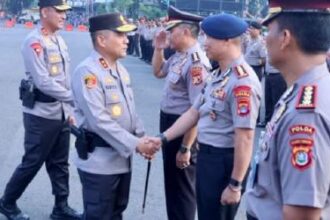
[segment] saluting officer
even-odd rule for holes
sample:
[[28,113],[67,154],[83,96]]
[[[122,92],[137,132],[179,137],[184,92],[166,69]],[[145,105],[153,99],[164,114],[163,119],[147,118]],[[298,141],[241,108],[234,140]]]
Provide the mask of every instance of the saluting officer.
[[134,151],[150,155],[158,149],[145,139],[141,138],[144,134],[144,128],[136,113],[131,80],[127,71],[117,60],[126,56],[128,41],[126,33],[137,29],[135,25],[127,23],[124,17],[118,13],[113,13],[93,17],[89,19],[91,36],[94,48],[90,56],[85,59],[76,69],[73,75],[72,86],[76,110],[77,125],[84,130],[89,142],[88,151],[88,158],[76,158],[75,164],[77,165],[83,189],[84,214],[83,218],[87,220],[117,220],[122,219],[122,212],[127,208],[131,175],[131,161]]
[[205,43],[205,52],[210,59],[215,60],[219,63],[220,68],[210,75],[205,88],[196,100],[193,106],[178,119],[170,128],[160,135],[163,144],[183,134],[197,123],[199,150],[197,158],[197,182],[196,186],[198,215],[199,220],[221,219],[226,220],[234,219],[241,196],[242,182],[248,169],[252,151],[254,132],[260,102],[261,86],[256,74],[246,62],[241,52],[241,36],[247,29],[247,23],[240,18],[227,14],[206,17],[201,26],[207,37]]
[[[166,31],[161,31],[157,36],[155,42],[155,49],[153,58],[153,62],[154,75],[158,78],[165,78],[165,86],[161,102],[160,125],[160,131],[163,132],[173,124],[180,116],[183,113],[189,109],[204,86],[205,81],[210,65],[208,60],[205,54],[202,50],[197,40],[199,31],[199,23],[203,18],[199,16],[184,12],[170,6],[168,13],[170,21],[166,29],[170,32],[169,41],[170,47],[177,52],[167,60],[164,59],[164,50],[167,46]],[[194,219],[196,211],[195,188],[195,180],[196,150],[194,145],[196,137],[196,128],[192,128],[181,136],[163,146],[163,160],[164,170],[165,192],[168,218],[171,220],[190,220]]]
[[266,129],[266,133],[258,154],[259,159],[255,162],[251,174],[252,189],[247,192],[247,212],[250,219],[268,220],[291,219],[325,220],[330,219],[330,133],[330,105],[328,96],[330,92],[330,74],[326,64],[326,54],[330,44],[330,2],[326,0],[303,0],[299,1],[291,0],[282,1],[278,0],[269,1],[270,13],[263,23],[268,26],[269,32],[266,41],[271,63],[274,67],[278,68],[284,77],[289,88],[282,96],[276,107],[272,118]]
[[[68,119],[73,120],[70,116],[72,113],[71,109],[73,104],[72,95],[70,88],[69,61],[69,56],[67,47],[62,37],[56,33],[59,29],[63,28],[66,17],[66,11],[71,8],[63,0],[39,0],[41,25],[27,36],[23,43],[22,50],[27,78],[24,82],[31,85],[30,90],[22,92],[23,106],[23,120],[25,131],[24,145],[25,153],[23,157],[22,162],[16,169],[7,185],[3,196],[0,202],[0,212],[5,215],[8,219],[30,219],[27,215],[22,213],[20,209],[17,207],[16,202],[20,197],[44,163],[52,184],[52,192],[55,197],[55,205],[52,213],[50,217],[53,219],[80,219],[80,215],[68,206],[67,201],[69,193],[69,176],[68,165],[69,143],[70,131],[68,125]],[[30,97],[29,101],[26,97]]]

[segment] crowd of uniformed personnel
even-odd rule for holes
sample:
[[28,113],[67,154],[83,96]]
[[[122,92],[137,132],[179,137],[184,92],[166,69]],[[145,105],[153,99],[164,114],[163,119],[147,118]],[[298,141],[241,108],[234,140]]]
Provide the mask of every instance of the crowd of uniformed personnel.
[[[57,31],[63,27],[69,5],[63,0],[39,0],[41,25],[27,36],[22,47],[26,76],[20,84],[20,96],[23,106],[23,120],[25,131],[23,158],[10,179],[0,200],[0,212],[11,220],[29,220],[28,216],[19,209],[16,202],[45,162],[51,182],[55,203],[50,219],[120,220],[128,204],[132,167],[131,160],[135,151],[150,161],[161,148],[163,154],[164,182],[167,216],[169,220],[194,220],[197,210],[198,220],[234,220],[243,193],[246,193],[246,215],[249,220],[279,220],[284,219],[313,220],[330,220],[330,106],[326,96],[330,91],[329,55],[330,35],[330,3],[326,0],[310,0],[293,1],[269,0],[269,15],[262,21],[247,22],[236,16],[225,13],[203,17],[169,7],[167,21],[147,21],[144,17],[135,23],[127,21],[119,12],[95,16],[89,19],[89,30],[93,46],[92,53],[75,68],[74,72],[70,75],[68,47]],[[160,134],[155,137],[147,136],[142,122],[137,114],[131,80],[128,71],[118,60],[128,53],[139,57],[152,65],[155,77],[164,78],[165,82],[160,105]],[[70,130],[76,137],[74,162],[77,167],[82,186],[84,212],[80,214],[68,206],[68,161]],[[267,123],[266,129],[252,161],[253,144],[257,125],[263,126]],[[263,93],[265,93],[266,113],[263,121],[259,115]],[[263,37],[262,27],[268,27],[267,37]],[[261,82],[265,78],[265,92]]]

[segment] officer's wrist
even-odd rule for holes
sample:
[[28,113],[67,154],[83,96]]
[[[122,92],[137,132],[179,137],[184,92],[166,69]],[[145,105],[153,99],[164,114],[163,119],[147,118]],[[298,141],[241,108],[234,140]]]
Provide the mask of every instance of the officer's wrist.
[[161,133],[156,136],[159,137],[161,140],[162,146],[166,145],[168,142],[168,140],[164,133]]
[[242,182],[237,180],[233,178],[231,178],[229,182],[229,186],[228,184],[229,189],[230,189],[235,192],[238,192],[242,190]]
[[181,148],[180,146],[179,151],[181,154],[184,154],[188,152],[190,152],[190,147],[184,144],[181,144]]

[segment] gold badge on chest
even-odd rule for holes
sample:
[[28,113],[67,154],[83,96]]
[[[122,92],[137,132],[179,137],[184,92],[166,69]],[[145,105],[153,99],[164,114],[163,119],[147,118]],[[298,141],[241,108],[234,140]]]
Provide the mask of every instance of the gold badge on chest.
[[59,73],[59,69],[57,65],[52,65],[51,68],[51,75],[58,75]]
[[111,108],[111,115],[116,118],[121,116],[122,114],[122,108],[120,104],[115,104],[117,105],[113,105]]

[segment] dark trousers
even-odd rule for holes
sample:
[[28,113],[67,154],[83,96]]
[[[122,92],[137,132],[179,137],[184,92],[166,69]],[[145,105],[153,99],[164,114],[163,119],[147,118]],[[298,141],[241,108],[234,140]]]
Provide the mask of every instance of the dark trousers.
[[234,160],[234,149],[230,148],[222,149],[203,144],[199,144],[199,150],[197,158],[197,169],[196,174],[197,178],[196,187],[197,198],[198,216],[198,220],[233,220],[236,214],[239,204],[235,205],[227,205],[225,206],[221,205],[220,201],[222,193],[229,183],[232,172]]
[[255,66],[251,65],[251,66],[257,75],[259,79],[260,82],[262,80],[263,72],[263,68],[264,66],[263,65],[257,66]]
[[[196,175],[195,177],[196,163],[196,157],[197,153],[195,147],[193,151],[192,149],[192,154],[190,162],[190,166],[184,169],[180,169],[176,167],[176,155],[180,147],[182,142],[183,136],[182,136],[170,142],[165,146],[162,147],[163,153],[164,178],[165,184],[165,188],[166,204],[168,219],[171,220],[194,220],[196,211],[195,187]],[[168,114],[161,112],[160,119],[160,131],[163,132],[173,124],[179,117],[179,115]]]
[[128,46],[127,53],[130,55],[132,55],[134,51],[134,36],[130,36],[132,35],[128,36],[127,36],[129,41]]
[[140,55],[140,35],[136,33],[134,36],[133,41],[134,39],[134,45],[133,43],[134,47],[133,49],[135,53],[135,55],[139,57]]
[[144,35],[141,35],[140,40],[141,54],[141,59],[146,60],[146,41],[144,37],[142,36]]
[[280,73],[276,73],[278,74],[267,74],[265,80],[265,101],[266,113],[265,122],[269,122],[273,114],[275,105],[278,101],[287,88],[286,83],[284,79]]
[[247,220],[257,220],[259,219],[255,218],[247,213],[246,212]]
[[43,118],[29,114],[23,113],[23,121],[25,129],[24,147],[25,151],[21,164],[17,167],[7,185],[4,194],[4,199],[10,203],[15,203],[25,190],[28,185],[32,180],[40,169],[44,163],[52,184],[52,193],[56,196],[68,196],[69,192],[68,180],[69,178],[68,166],[69,144],[70,131],[67,122],[59,120],[52,120]]
[[118,174],[112,175],[104,175],[94,174],[88,173],[78,169],[78,171],[82,185],[82,189],[84,209],[83,220],[123,220],[122,213],[126,208],[128,204],[129,196],[129,191],[131,179],[131,173]]

